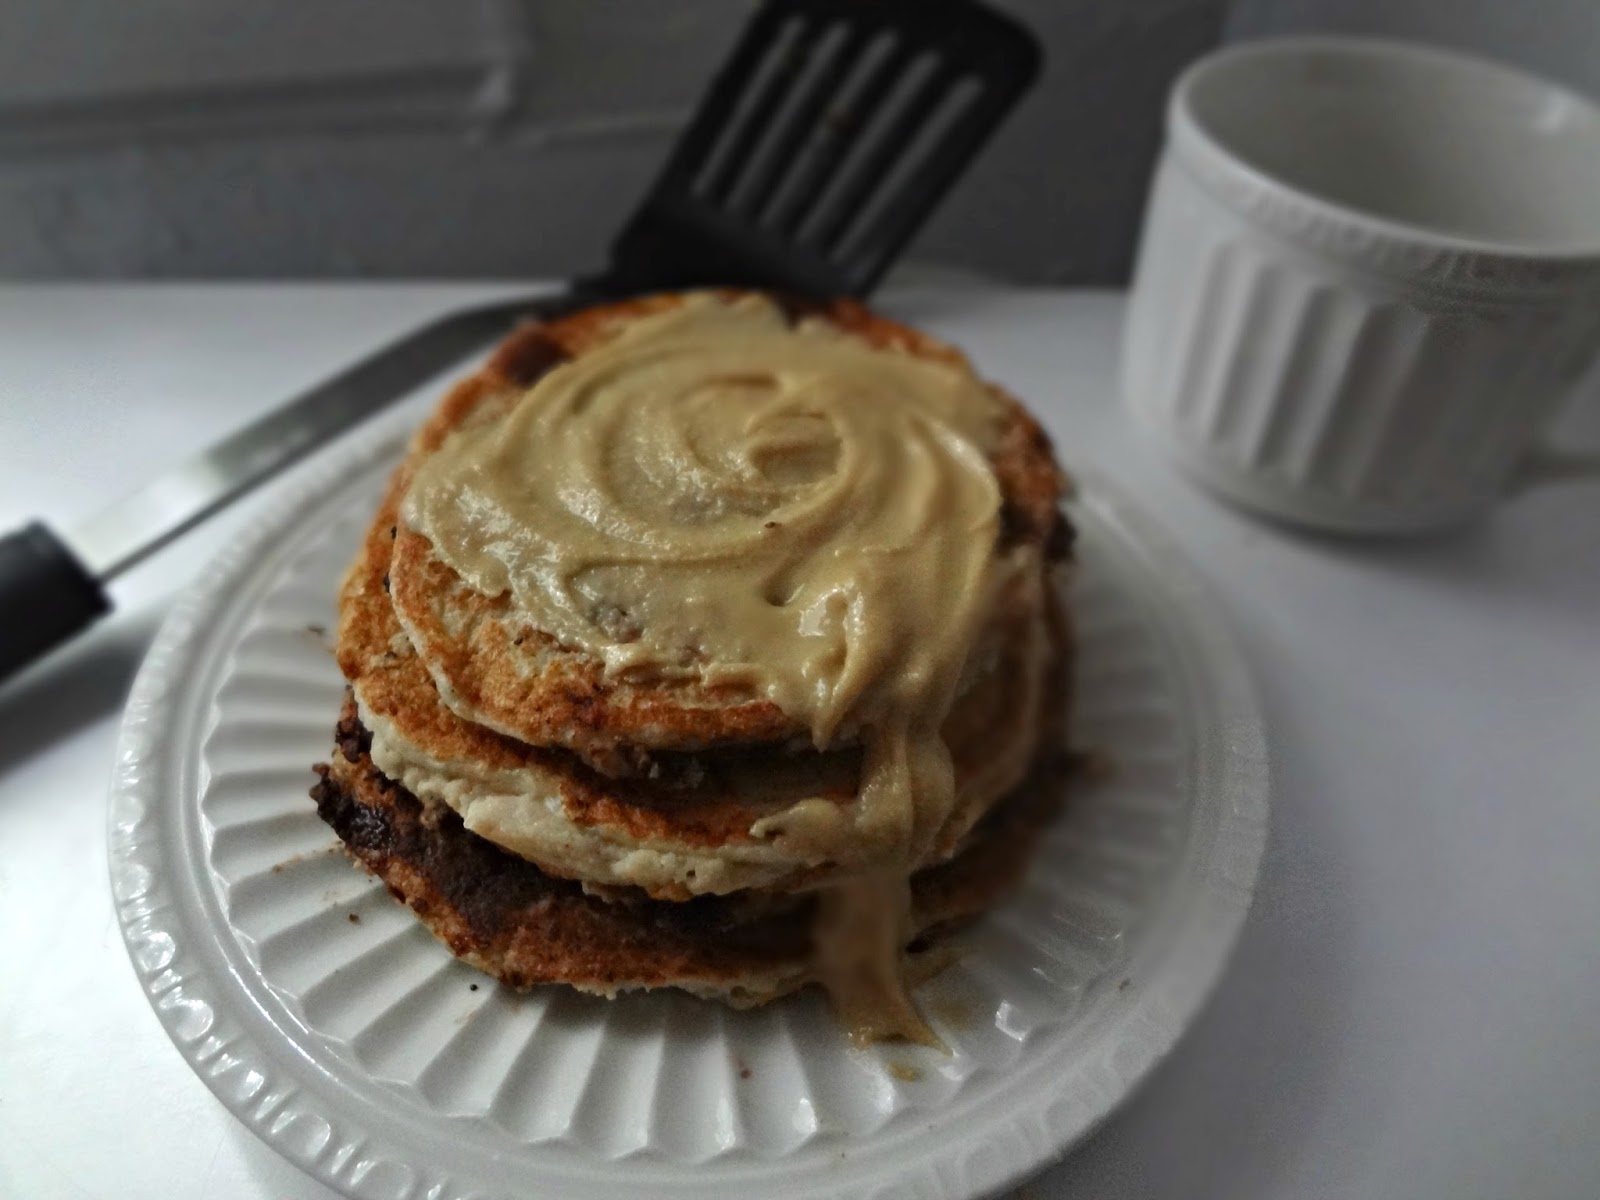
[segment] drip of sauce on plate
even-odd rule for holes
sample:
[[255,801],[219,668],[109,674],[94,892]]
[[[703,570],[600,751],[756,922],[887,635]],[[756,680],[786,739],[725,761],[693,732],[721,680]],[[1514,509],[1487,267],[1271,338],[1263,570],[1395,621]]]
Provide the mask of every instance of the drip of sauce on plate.
[[950,755],[940,732],[968,655],[1003,577],[996,551],[1001,496],[987,457],[1005,417],[999,403],[968,370],[868,345],[818,320],[792,327],[768,301],[694,296],[548,373],[496,424],[459,431],[417,471],[402,516],[464,580],[486,594],[507,593],[531,623],[604,662],[611,677],[694,678],[767,698],[808,728],[818,749],[858,736],[865,752],[857,804],[805,802],[758,822],[751,832],[812,859],[860,867],[821,895],[815,937],[818,973],[843,1021],[859,1042],[894,1036],[938,1044],[908,996],[901,953],[911,933],[908,875],[933,845],[956,803]]

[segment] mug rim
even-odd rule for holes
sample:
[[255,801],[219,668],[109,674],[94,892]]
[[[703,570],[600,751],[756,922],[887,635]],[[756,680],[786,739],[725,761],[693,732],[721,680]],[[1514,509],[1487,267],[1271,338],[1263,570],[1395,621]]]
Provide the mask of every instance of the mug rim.
[[[1224,203],[1277,227],[1292,241],[1312,231],[1325,234],[1316,241],[1329,243],[1328,230],[1340,227],[1382,244],[1390,265],[1405,270],[1407,256],[1426,258],[1429,268],[1443,263],[1448,274],[1473,276],[1500,268],[1524,268],[1546,283],[1600,267],[1600,233],[1589,242],[1568,246],[1545,246],[1457,234],[1368,211],[1293,184],[1239,155],[1207,127],[1192,108],[1195,89],[1207,79],[1246,60],[1293,57],[1328,52],[1356,59],[1424,61],[1497,76],[1581,110],[1600,124],[1600,104],[1574,89],[1486,57],[1400,39],[1335,35],[1299,35],[1256,39],[1212,52],[1186,68],[1174,83],[1168,102],[1166,120],[1169,148]],[[1358,248],[1336,237],[1324,249],[1349,251]]]

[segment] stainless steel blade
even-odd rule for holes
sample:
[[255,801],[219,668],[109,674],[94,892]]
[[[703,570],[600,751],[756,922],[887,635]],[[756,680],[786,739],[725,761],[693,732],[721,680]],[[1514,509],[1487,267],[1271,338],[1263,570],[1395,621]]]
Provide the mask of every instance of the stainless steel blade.
[[568,292],[499,302],[446,315],[404,336],[173,469],[110,508],[69,529],[65,539],[91,573],[103,582],[131,567],[254,486],[320,447],[324,442],[416,388],[420,384],[504,334],[518,317],[544,315],[571,304]]

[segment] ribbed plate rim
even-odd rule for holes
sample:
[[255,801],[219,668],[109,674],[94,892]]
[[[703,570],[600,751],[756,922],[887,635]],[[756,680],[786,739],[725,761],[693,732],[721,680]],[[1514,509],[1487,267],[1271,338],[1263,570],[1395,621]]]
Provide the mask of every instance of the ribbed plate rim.
[[[259,582],[271,550],[339,496],[341,484],[398,457],[403,440],[390,437],[312,473],[235,538],[174,605],[135,679],[119,735],[110,795],[109,863],[119,923],[139,980],[164,1029],[203,1083],[257,1136],[322,1183],[353,1197],[438,1199],[495,1194],[494,1164],[420,1162],[415,1148],[383,1125],[324,1063],[307,1061],[229,981],[228,953],[233,934],[200,921],[184,890],[205,867],[184,854],[185,823],[197,810],[172,784],[201,727],[185,718],[183,686],[217,650],[205,637],[208,622],[240,589]],[[1188,912],[1158,961],[1147,961],[1139,993],[1110,1016],[1118,1042],[1090,1088],[1067,1070],[1021,1096],[1001,1127],[941,1131],[934,1148],[890,1173],[824,1180],[793,1178],[787,1194],[866,1198],[900,1192],[947,1200],[987,1195],[1038,1171],[1092,1132],[1166,1055],[1200,1010],[1232,952],[1252,898],[1265,840],[1269,791],[1265,731],[1253,684],[1209,587],[1166,534],[1099,473],[1077,469],[1078,505],[1090,507],[1164,586],[1151,600],[1164,611],[1193,705],[1201,705],[1198,736],[1210,743],[1210,778],[1194,780],[1196,801],[1216,805],[1217,826],[1198,860],[1190,849]],[[629,1163],[600,1162],[568,1195],[602,1197],[636,1194],[648,1181]],[[705,1197],[744,1194],[749,1180],[728,1180],[722,1188],[708,1175]]]

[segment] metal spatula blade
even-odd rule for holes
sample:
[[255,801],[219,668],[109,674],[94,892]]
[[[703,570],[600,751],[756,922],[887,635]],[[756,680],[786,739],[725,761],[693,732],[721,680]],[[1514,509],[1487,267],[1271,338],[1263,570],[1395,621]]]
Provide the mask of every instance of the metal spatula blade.
[[1037,74],[1041,56],[1035,40],[1017,24],[969,0],[770,0],[758,10],[641,208],[615,244],[606,271],[572,285],[563,296],[497,304],[442,317],[396,341],[160,477],[122,503],[84,522],[63,540],[38,523],[0,539],[0,681],[109,611],[104,584],[201,520],[443,369],[505,333],[521,315],[548,315],[569,307],[656,289],[726,284],[820,296],[866,295]]
[[773,0],[760,9],[706,95],[641,211],[626,228],[614,251],[614,268],[620,276],[681,285],[723,283],[781,287],[803,293],[866,295],[1036,77],[1043,58],[1038,42],[1022,26],[992,10],[964,0]]

